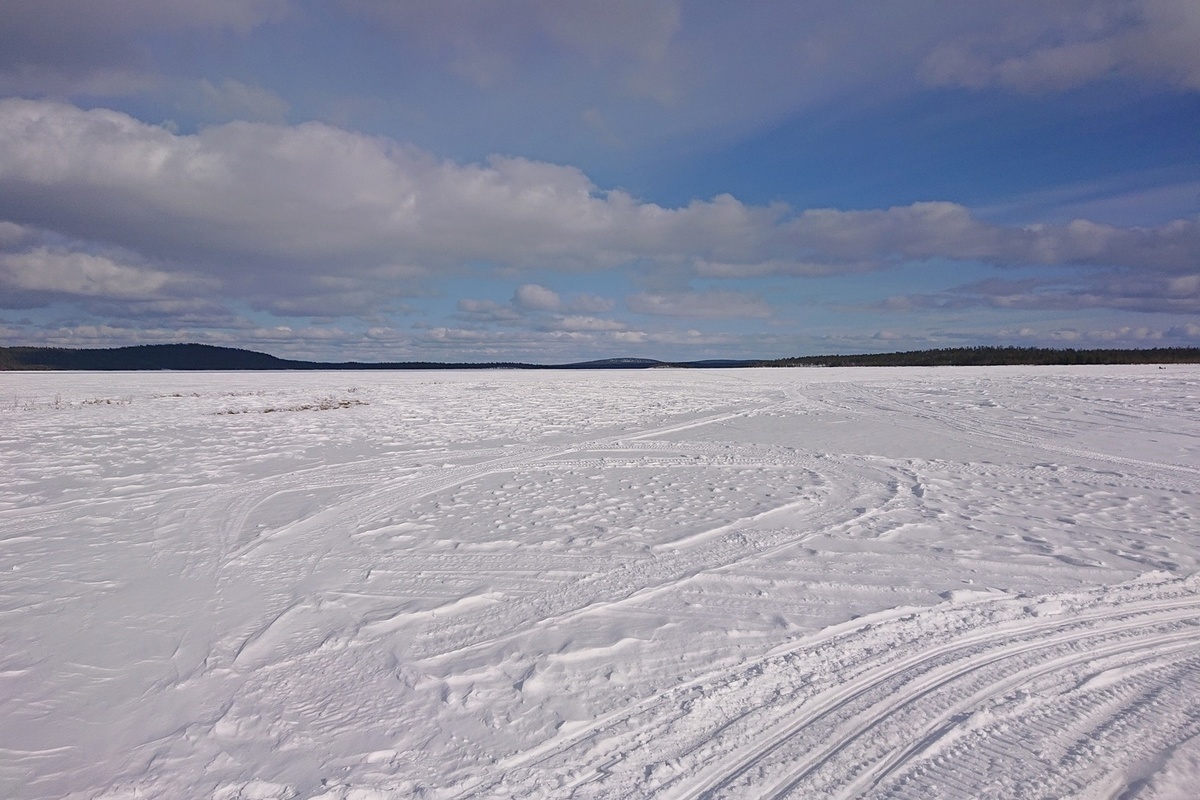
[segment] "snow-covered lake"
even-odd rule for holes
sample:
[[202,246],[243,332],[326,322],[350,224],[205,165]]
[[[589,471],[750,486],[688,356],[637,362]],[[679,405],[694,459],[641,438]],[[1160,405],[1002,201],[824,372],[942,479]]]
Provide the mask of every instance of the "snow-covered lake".
[[723,797],[1192,797],[1200,767],[1200,366],[1087,368],[807,369],[701,371],[342,373],[0,373],[0,797],[273,799]]

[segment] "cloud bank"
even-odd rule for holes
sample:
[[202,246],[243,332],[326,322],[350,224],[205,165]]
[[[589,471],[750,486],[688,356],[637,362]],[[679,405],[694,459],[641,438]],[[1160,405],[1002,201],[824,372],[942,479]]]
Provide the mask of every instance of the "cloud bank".
[[[1058,224],[1000,224],[959,203],[932,200],[882,208],[796,208],[785,203],[751,204],[724,193],[671,206],[599,186],[579,167],[498,155],[475,162],[445,158],[405,142],[318,122],[284,125],[285,101],[236,81],[200,85],[196,98],[240,119],[182,133],[169,125],[152,125],[120,111],[38,99],[0,99],[0,308],[22,309],[77,308],[59,333],[44,333],[44,341],[175,340],[182,324],[208,331],[203,338],[216,342],[284,342],[302,334],[312,341],[344,343],[357,337],[382,349],[403,342],[413,355],[465,347],[477,357],[513,358],[505,347],[556,353],[567,361],[587,345],[605,354],[631,347],[724,347],[735,341],[781,346],[771,333],[748,330],[786,323],[789,286],[873,273],[910,276],[956,264],[988,268],[993,276],[930,292],[922,282],[866,297],[856,308],[912,318],[983,311],[1080,313],[1099,310],[1168,315],[1200,313],[1200,215],[1151,226],[1111,225],[1080,219]],[[421,315],[400,327],[414,297],[428,309],[452,281],[500,280],[504,289],[445,299],[450,316]],[[1185,338],[1186,326],[1127,327]],[[878,341],[915,343],[888,328]],[[680,333],[677,320],[706,328]]]
[[[1061,265],[1182,275],[1195,271],[1200,252],[1200,223],[1195,217],[1148,228],[1125,228],[1079,220],[1064,225],[1002,226],[983,221],[959,204],[938,201],[871,210],[793,209],[784,205],[752,206],[725,195],[670,209],[615,190],[601,191],[578,168],[499,156],[480,164],[459,164],[385,138],[368,136],[317,123],[290,126],[235,122],[183,136],[109,110],[88,110],[46,101],[0,100],[0,220],[59,239],[59,248],[106,249],[133,254],[147,265],[113,263],[112,269],[203,278],[254,291],[283,280],[310,289],[354,291],[360,283],[403,285],[429,275],[483,261],[519,270],[590,271],[639,264],[646,268],[682,268],[707,277],[838,274],[882,269],[901,263],[939,259],[966,260],[1002,266]],[[526,308],[557,308],[552,291],[531,284],[518,290],[518,304]],[[30,249],[21,257],[59,264],[45,271],[70,274],[48,250]],[[168,281],[149,278],[124,282],[152,295]],[[58,285],[62,292],[85,292],[84,284],[64,278]]]

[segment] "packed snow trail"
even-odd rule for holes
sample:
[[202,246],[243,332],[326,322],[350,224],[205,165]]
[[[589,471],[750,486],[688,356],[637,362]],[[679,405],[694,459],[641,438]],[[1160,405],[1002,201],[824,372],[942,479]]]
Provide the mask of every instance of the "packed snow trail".
[[213,797],[217,800],[538,797],[1169,797],[1200,779],[1200,367],[666,371],[574,373],[0,374],[0,796],[15,798]]

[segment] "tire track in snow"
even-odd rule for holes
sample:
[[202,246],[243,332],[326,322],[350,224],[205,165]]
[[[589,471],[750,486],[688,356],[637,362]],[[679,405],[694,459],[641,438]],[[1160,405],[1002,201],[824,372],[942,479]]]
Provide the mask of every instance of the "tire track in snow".
[[[1200,677],[1200,656],[1196,656],[1196,638],[1190,631],[1142,638],[1120,645],[1101,647],[1085,656],[1071,655],[1049,665],[1039,664],[989,686],[924,728],[922,738],[903,751],[874,761],[841,795],[847,797],[874,794],[886,788],[889,794],[901,788],[897,784],[910,772],[938,759],[937,772],[943,776],[952,771],[983,776],[988,770],[984,764],[975,763],[969,772],[963,772],[964,755],[941,755],[954,741],[972,733],[972,710],[985,703],[993,703],[1019,687],[1079,666],[1090,668],[1097,661],[1116,663],[1097,674],[1120,673],[1116,687],[1102,692],[1086,691],[1086,678],[1065,695],[1070,699],[1051,698],[1047,706],[1056,707],[1049,716],[1053,723],[1039,725],[1041,747],[1054,748],[1056,740],[1074,745],[1083,739],[1099,749],[1113,750],[1112,736],[1095,736],[1096,729],[1123,727],[1124,718],[1136,715],[1144,697],[1159,694],[1168,684],[1177,683],[1195,688]],[[1122,736],[1116,744],[1127,762],[1131,755],[1149,756],[1173,743],[1140,727],[1136,739]],[[1088,779],[1083,769],[1073,775],[1049,774],[1032,775],[1043,785],[1057,780],[1081,783]],[[1180,729],[1166,714],[1157,729],[1178,736]],[[1030,727],[1022,719],[1004,719],[1008,731]],[[995,734],[986,723],[976,728],[984,740]],[[1010,767],[1020,760],[1010,750],[1005,760]],[[1192,718],[1192,726],[1200,725],[1200,717]]]
[[[1137,632],[1166,623],[1190,623],[1200,606],[1200,597],[1152,604],[1150,608],[1129,609],[1047,622],[1035,622],[1016,628],[976,634],[925,649],[905,659],[871,668],[863,675],[805,704],[799,716],[776,730],[759,732],[767,742],[757,743],[731,763],[721,763],[715,771],[673,797],[714,799],[770,760],[789,765],[787,776],[768,790],[755,786],[754,796],[780,798],[800,790],[805,780],[849,751],[855,743],[897,713],[936,699],[959,681],[1023,656],[1039,656],[1031,666],[986,685],[966,702],[939,716],[930,729],[1034,677],[1090,663],[1100,657],[1117,654],[1140,654],[1147,648],[1166,644],[1171,649],[1200,644],[1200,628],[1189,624],[1182,630],[1143,636]],[[840,796],[856,796],[866,782],[900,768],[902,761],[918,755],[920,747],[886,758],[840,790]],[[1047,659],[1045,654],[1093,640],[1101,640],[1084,651]],[[1133,632],[1132,641],[1104,644],[1106,638]],[[912,737],[923,743],[930,730],[923,730]]]
[[[897,609],[834,628],[741,665],[695,678],[505,761],[499,775],[452,796],[465,797],[534,795],[550,776],[559,776],[564,790],[551,796],[594,797],[646,795],[679,798],[818,796],[857,796],[877,792],[975,715],[1011,695],[1029,691],[1024,702],[1039,710],[1055,699],[1031,684],[1046,680],[1084,685],[1099,665],[1105,673],[1141,665],[1132,675],[1150,677],[1184,657],[1194,659],[1200,628],[1194,623],[1200,604],[1195,580],[1127,584],[1089,593],[1025,600],[1007,595],[947,603],[927,610]],[[1029,618],[1026,603],[1047,609],[1061,602],[1084,606],[1059,616]],[[818,774],[826,784],[808,785]],[[842,662],[826,664],[831,652]],[[1120,706],[1105,717],[1120,716]],[[631,757],[642,752],[649,762]]]
[[[1160,768],[1164,757],[1181,743],[1200,735],[1200,660],[1193,645],[1166,655],[1154,654],[1112,671],[1125,673],[1115,685],[1096,689],[1087,681],[1036,708],[1001,709],[993,718],[961,725],[966,731],[953,729],[927,753],[871,793],[902,800],[920,800],[957,795],[1010,797],[1034,795],[1097,798],[1129,797],[1136,786]],[[973,788],[964,785],[965,779],[976,781]],[[1095,677],[1104,682],[1104,672]]]
[[[1081,644],[1088,639],[1110,636],[1149,624],[1139,619],[1125,625],[1107,627],[1102,633],[1090,632],[1061,636],[970,656],[947,667],[933,669],[905,685],[901,691],[856,713],[835,735],[836,744],[814,759],[809,750],[809,762],[789,775],[782,784],[763,793],[762,797],[783,798],[801,789],[805,779],[840,760],[851,762],[835,773],[841,776],[861,767],[854,780],[838,791],[838,796],[853,797],[875,787],[887,777],[921,755],[957,717],[1040,677],[1053,675],[1115,656],[1136,656],[1135,661],[1165,656],[1181,650],[1193,650],[1200,637],[1200,632],[1188,629],[1153,635],[1139,635],[1131,641],[1094,645],[1083,652],[1073,651],[1063,656],[1046,659],[1046,652]],[[945,711],[940,711],[910,734],[917,742],[900,751],[878,758],[879,753],[889,753],[891,741],[859,743],[893,718],[927,704],[946,701],[947,696],[968,695]],[[993,681],[988,673],[1011,659],[1018,664],[1026,663],[1022,656],[1028,656],[1034,664]],[[1192,619],[1195,607],[1191,606],[1171,619],[1155,618],[1153,625]],[[920,664],[889,680],[902,678],[926,665]],[[874,757],[879,759],[862,767],[862,761]],[[981,681],[983,687],[971,693],[977,684],[971,678]],[[847,710],[840,705],[833,712]],[[700,797],[716,796],[707,792]]]

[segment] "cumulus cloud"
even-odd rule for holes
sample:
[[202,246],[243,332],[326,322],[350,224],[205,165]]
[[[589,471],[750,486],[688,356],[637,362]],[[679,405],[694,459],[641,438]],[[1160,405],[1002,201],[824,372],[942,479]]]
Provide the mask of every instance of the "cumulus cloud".
[[442,343],[467,343],[476,344],[489,341],[493,338],[493,334],[487,331],[474,330],[458,328],[451,328],[444,326],[437,326],[424,331],[424,338],[430,341]]
[[[644,244],[662,243],[662,222],[671,223],[672,212],[639,203],[620,193],[601,194],[579,170],[520,159],[496,158],[485,164],[458,165],[392,141],[353,133],[317,123],[286,127],[241,122],[208,128],[195,135],[180,136],[119,113],[37,101],[0,101],[0,208],[11,219],[32,221],[76,237],[102,236],[146,252],[223,260],[234,254],[295,263],[451,263],[485,259],[506,263],[592,267],[624,261],[630,253],[616,235],[639,228]],[[704,216],[701,204],[683,216]]]
[[28,230],[24,227],[11,222],[4,221],[0,221],[0,248],[8,248],[19,244],[32,236],[32,232]]
[[1148,347],[1195,346],[1200,337],[1200,325],[1186,324],[1164,328],[1142,325],[1114,325],[1110,327],[1059,327],[1046,329],[1034,327],[1023,327],[1015,331],[1001,330],[997,332],[999,338],[1023,345],[1086,347]]
[[583,315],[556,315],[542,327],[548,330],[565,331],[623,331],[627,326],[618,321]]
[[171,279],[168,274],[151,269],[144,269],[119,263],[108,257],[75,252],[55,252],[42,246],[27,252],[0,254],[0,283],[11,291],[44,292],[56,295],[141,299],[158,295]]
[[514,305],[523,310],[542,311],[555,311],[561,308],[562,304],[561,299],[557,293],[543,286],[535,284],[523,284],[516,289],[513,300]]
[[483,164],[456,164],[393,141],[314,123],[290,127],[236,121],[184,137],[116,112],[39,101],[0,100],[0,215],[79,238],[102,237],[115,244],[166,257],[228,263],[231,256],[287,262],[300,273],[315,264],[354,267],[392,263],[450,266],[471,261],[489,261],[520,268],[599,269],[642,259],[689,265],[734,276],[737,264],[754,274],[796,271],[814,274],[882,267],[900,260],[945,257],[998,263],[1089,264],[1178,268],[1191,263],[1200,247],[1196,218],[1154,228],[1120,228],[1079,221],[1063,226],[1012,228],[985,223],[956,203],[930,202],[881,210],[848,211],[820,208],[797,213],[783,205],[749,206],[726,194],[673,209],[639,201],[624,192],[599,190],[579,169],[514,158],[494,158]]
[[[566,302],[557,292],[538,284],[521,284],[515,291],[509,303],[504,304],[489,300],[461,299],[456,303],[460,317],[482,323],[486,322],[556,331],[609,331],[622,330],[626,327],[621,323],[596,317],[593,314],[610,312],[616,304],[610,299],[586,294],[575,295]],[[547,316],[547,312],[569,312],[557,313]]]
[[1082,265],[1154,268],[1168,270],[1188,269],[1200,251],[1200,217],[1175,221],[1161,226],[1124,228],[1078,220],[1063,225],[999,226],[976,219],[964,206],[945,202],[920,202],[907,206],[865,211],[807,210],[787,224],[795,245],[811,254],[849,263],[945,258],[978,261],[999,265]]
[[[267,296],[281,313],[301,313],[304,298],[334,296],[347,313],[408,292],[427,277],[485,262],[511,270],[599,270],[637,264],[642,271],[726,278],[771,275],[815,276],[861,272],[934,259],[966,260],[1001,266],[1060,265],[1161,275],[1163,280],[1192,274],[1200,254],[1200,216],[1153,227],[1120,227],[1079,220],[1064,225],[1002,226],[981,220],[961,205],[939,201],[868,210],[811,209],[798,211],[780,203],[754,207],[726,194],[672,208],[638,200],[625,192],[601,190],[576,168],[510,157],[465,164],[439,159],[411,146],[318,123],[286,126],[236,121],[184,136],[113,111],[42,101],[0,100],[0,220],[78,243],[84,252],[119,247],[153,267],[153,274],[198,278],[251,298]],[[766,305],[745,296],[645,294],[632,301],[644,314],[765,316]],[[609,310],[605,299],[583,296],[567,300],[539,284],[524,284],[513,298],[515,310],[593,314]],[[60,289],[86,295],[90,283],[63,280]]]

